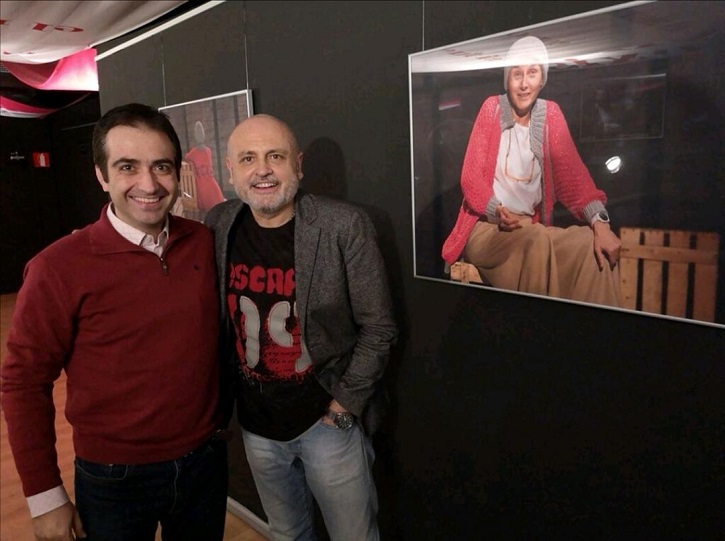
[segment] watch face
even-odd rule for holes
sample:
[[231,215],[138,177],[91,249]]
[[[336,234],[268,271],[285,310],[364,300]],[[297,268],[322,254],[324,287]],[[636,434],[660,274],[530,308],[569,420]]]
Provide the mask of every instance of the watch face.
[[350,413],[340,413],[336,415],[334,420],[335,424],[339,429],[344,430],[351,428],[354,423],[354,416]]

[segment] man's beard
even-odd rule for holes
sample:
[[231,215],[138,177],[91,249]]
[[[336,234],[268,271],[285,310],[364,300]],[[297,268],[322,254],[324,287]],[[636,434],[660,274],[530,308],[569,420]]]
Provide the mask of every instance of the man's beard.
[[[243,190],[237,190],[237,193],[241,200],[254,210],[263,214],[275,214],[293,201],[299,187],[299,180],[295,176],[291,181],[284,183],[278,183],[283,187],[282,191],[276,194],[271,198],[267,196],[259,194],[254,194],[254,187],[248,187],[245,194]],[[278,182],[280,181],[275,177],[264,179],[271,181]]]

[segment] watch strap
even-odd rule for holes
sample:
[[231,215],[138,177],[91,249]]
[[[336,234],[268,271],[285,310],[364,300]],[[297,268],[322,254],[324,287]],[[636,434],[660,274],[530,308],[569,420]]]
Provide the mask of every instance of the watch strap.
[[591,225],[593,225],[597,222],[609,223],[610,219],[608,213],[605,211],[600,211],[593,215],[591,222]]

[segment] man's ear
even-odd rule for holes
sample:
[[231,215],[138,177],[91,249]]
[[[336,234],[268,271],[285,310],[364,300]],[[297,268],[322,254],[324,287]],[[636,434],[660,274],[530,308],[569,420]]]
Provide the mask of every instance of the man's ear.
[[296,166],[297,170],[297,174],[298,180],[302,180],[303,176],[304,176],[302,168],[303,160],[303,152],[300,152],[297,157],[297,162]]
[[96,164],[95,169],[96,177],[103,190],[103,191],[108,192],[108,183],[104,177],[101,168],[97,165]]

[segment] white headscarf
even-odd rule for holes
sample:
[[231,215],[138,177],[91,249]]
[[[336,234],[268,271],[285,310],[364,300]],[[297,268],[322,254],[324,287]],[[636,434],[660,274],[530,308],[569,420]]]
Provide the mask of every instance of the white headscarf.
[[549,60],[547,48],[540,39],[533,36],[527,36],[516,41],[510,48],[506,57],[506,65],[504,68],[504,88],[508,91],[508,77],[511,67],[517,66],[537,64],[541,66],[542,74],[542,88],[546,84],[548,71],[548,64]]

